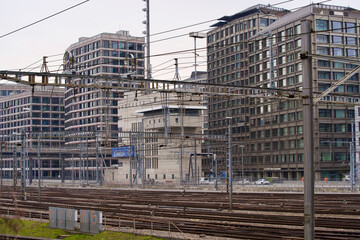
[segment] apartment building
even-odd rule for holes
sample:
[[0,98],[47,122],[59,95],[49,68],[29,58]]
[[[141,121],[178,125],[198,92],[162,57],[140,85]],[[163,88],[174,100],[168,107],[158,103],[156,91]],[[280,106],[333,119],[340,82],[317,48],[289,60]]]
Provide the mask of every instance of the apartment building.
[[[355,68],[356,65],[344,62],[340,59],[358,59],[359,53],[359,30],[358,25],[359,11],[348,7],[344,7],[315,4],[287,14],[255,34],[246,42],[235,43],[225,49],[229,49],[229,54],[224,56],[224,64],[217,65],[217,60],[210,61],[208,65],[215,69],[209,72],[210,81],[228,78],[232,82],[241,86],[248,86],[260,88],[271,88],[289,90],[302,90],[302,69],[300,56],[301,48],[301,19],[310,19],[312,23],[312,53],[336,57],[340,60],[313,57],[313,87],[315,93],[322,92]],[[210,119],[217,118],[209,124],[209,132],[220,134],[225,134],[225,116],[232,116],[233,134],[234,138],[245,145],[244,158],[244,165],[245,175],[256,178],[265,177],[276,177],[288,179],[300,179],[303,175],[303,136],[302,101],[293,94],[283,91],[277,91],[278,99],[264,97],[260,98],[244,97],[225,102],[219,102],[209,103]],[[359,78],[357,73],[334,91],[337,95],[328,96],[322,100],[342,102],[344,104],[317,103],[314,107],[314,135],[315,179],[320,180],[325,178],[336,180],[349,173],[349,144],[351,140],[351,122],[354,118],[354,108],[346,103],[358,102],[359,84]],[[236,22],[231,22],[208,33],[208,47],[214,47],[213,36],[217,32],[236,27]],[[247,45],[245,64],[238,60],[236,49],[241,48],[241,44]],[[235,155],[233,160],[235,164],[239,164],[240,154],[237,147],[234,147]],[[218,76],[213,74],[226,70],[226,74]],[[224,38],[236,37],[240,33],[235,33]],[[209,52],[210,60],[215,53]],[[255,91],[249,91],[248,95],[255,94]],[[235,69],[240,64],[240,70]],[[235,49],[231,54],[231,47]],[[230,63],[225,64],[228,58]],[[217,110],[221,105],[221,111]],[[238,127],[241,122],[243,126]]]
[[[12,177],[14,163],[14,159],[20,159],[22,153],[26,153],[27,158],[31,158],[27,170],[31,166],[37,169],[38,150],[41,149],[41,165],[43,178],[58,178],[61,170],[61,159],[58,154],[53,151],[46,151],[50,149],[59,149],[64,146],[64,141],[50,137],[50,133],[54,133],[64,131],[64,89],[56,87],[34,87],[34,90],[29,86],[13,84],[9,85],[4,85],[0,86],[0,91],[10,93],[5,96],[0,98],[0,137],[2,144],[3,169],[4,169],[3,175],[6,179]],[[49,138],[41,138],[40,146],[37,138],[32,135],[38,133],[49,134]],[[34,178],[37,172],[34,171]]]
[[[203,120],[202,111],[207,108],[203,106],[199,96],[195,97],[188,95],[181,97],[175,93],[164,93],[155,92],[148,94],[143,94],[127,93],[122,101],[119,101],[119,136],[120,140],[119,145],[125,152],[119,159],[119,164],[112,169],[107,169],[105,173],[106,181],[129,184],[131,171],[133,179],[139,179],[144,174],[146,181],[151,181],[176,184],[180,184],[180,179],[187,182],[194,182],[202,176],[201,155],[201,140],[195,140],[187,135],[202,134]],[[132,146],[135,152],[129,157],[127,146]],[[128,163],[132,161],[131,167]],[[183,136],[181,134],[183,128]]]

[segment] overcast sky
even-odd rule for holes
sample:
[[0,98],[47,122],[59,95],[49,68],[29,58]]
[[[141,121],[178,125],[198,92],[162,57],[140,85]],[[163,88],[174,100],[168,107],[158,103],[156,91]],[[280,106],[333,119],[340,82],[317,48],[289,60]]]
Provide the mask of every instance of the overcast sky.
[[[10,35],[0,38],[0,70],[9,70],[40,71],[42,56],[53,56],[48,58],[50,70],[58,70],[62,62],[62,55],[67,47],[73,43],[77,42],[79,37],[89,37],[104,32],[114,33],[119,30],[129,30],[131,36],[143,36],[145,15],[142,10],[146,3],[142,0],[90,0],[84,4],[25,29]],[[264,2],[259,0],[246,1],[239,0],[150,0],[151,34],[219,18],[225,15],[232,15],[249,7],[256,4],[275,4],[286,0]],[[0,0],[0,7],[1,11],[0,18],[0,36],[22,27],[82,2],[82,0]],[[185,34],[184,36],[164,41],[156,42],[151,45],[151,55],[186,50],[194,48],[194,40],[188,36],[188,32],[208,30],[213,21],[198,26],[155,36],[150,39],[154,41]],[[174,73],[173,58],[179,58],[180,68],[180,75],[182,79],[188,78],[193,68],[194,54],[171,54],[161,57],[150,58],[153,68],[153,77],[157,79],[173,79]],[[360,0],[334,0],[326,4],[342,6],[349,6],[360,10]],[[310,3],[311,1],[295,0],[276,6],[291,9],[296,8]],[[198,60],[199,66],[198,70],[206,70],[206,51],[200,51]],[[198,39],[197,48],[205,47],[206,39]],[[30,65],[29,69],[23,69]]]

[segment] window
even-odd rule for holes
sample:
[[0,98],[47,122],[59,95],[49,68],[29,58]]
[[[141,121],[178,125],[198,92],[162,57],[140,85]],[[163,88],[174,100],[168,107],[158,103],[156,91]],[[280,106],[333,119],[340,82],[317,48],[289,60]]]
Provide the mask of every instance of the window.
[[33,97],[32,100],[33,103],[41,103],[41,98],[39,97]]
[[135,43],[128,43],[128,49],[131,50],[135,50]]
[[351,45],[357,45],[357,43],[356,38],[352,37],[346,37],[346,44]]
[[288,116],[289,121],[295,121],[295,113],[289,113]]
[[335,132],[346,132],[346,124],[334,124]]
[[359,86],[357,85],[347,85],[347,92],[358,93],[359,91]]
[[324,123],[319,123],[319,131],[322,132],[332,132],[332,124]]
[[317,35],[317,42],[324,43],[329,43],[329,35]]
[[104,40],[103,43],[103,48],[109,48],[110,44],[109,46],[109,41]]
[[347,112],[347,117],[350,118],[354,118],[355,116],[355,111],[353,110],[348,109]]
[[32,110],[41,110],[41,106],[39,105],[33,105],[32,108]]
[[351,23],[347,22],[345,24],[345,29],[347,33],[356,33],[356,28],[355,23]]
[[346,49],[346,56],[351,57],[357,57],[357,50],[355,49]]
[[333,68],[344,68],[344,64],[340,62],[333,62]]
[[317,54],[330,55],[330,48],[328,47],[318,46],[317,49]]
[[344,85],[342,85],[338,86],[338,87],[334,89],[334,92],[345,92],[345,88]]
[[287,122],[287,114],[281,114],[280,117],[280,122]]
[[331,161],[331,154],[327,152],[325,153],[321,153],[321,161]]
[[337,118],[345,118],[345,110],[343,109],[335,109],[334,112],[334,117]]
[[328,25],[328,21],[327,20],[323,20],[317,19],[316,22],[316,29],[317,31],[322,30],[329,30],[328,27],[329,29]]
[[330,61],[320,60],[318,60],[318,66],[321,67],[330,67]]
[[332,52],[333,56],[343,56],[344,55],[343,48],[332,48]]
[[331,23],[333,32],[342,32],[342,22],[336,21],[332,21]]
[[344,73],[342,72],[333,72],[333,79],[335,80],[339,80],[344,77]]
[[269,19],[261,18],[260,19],[260,26],[261,26],[265,27],[269,25]]
[[298,134],[302,134],[303,132],[303,126],[297,126],[297,132]]
[[[359,79],[359,74],[357,73],[355,74],[351,77],[347,80],[351,80],[358,81]],[[348,64],[347,65],[348,67]]]
[[343,37],[341,36],[332,36],[332,42],[335,44],[343,44]]
[[286,44],[286,50],[292,50],[294,47],[294,42],[290,42]]
[[50,125],[50,120],[42,120],[42,125]]
[[41,113],[39,112],[32,112],[32,117],[36,118],[40,118],[41,117]]
[[112,41],[111,43],[111,47],[114,49],[118,49],[119,47],[118,46],[118,42]]
[[292,77],[288,77],[290,78],[287,78],[287,84],[288,86],[291,85],[295,84],[295,80],[294,79],[296,78]]
[[285,40],[285,31],[280,31],[282,32],[278,32],[278,42],[281,42]]
[[319,109],[319,117],[331,117],[332,114],[330,113],[332,113],[331,109]]
[[335,159],[335,161],[345,161],[347,156],[347,153],[344,153],[336,152],[334,157]]
[[286,29],[286,38],[289,39],[293,37],[293,28],[290,28]]
[[327,71],[318,71],[318,79],[331,79],[331,73]]

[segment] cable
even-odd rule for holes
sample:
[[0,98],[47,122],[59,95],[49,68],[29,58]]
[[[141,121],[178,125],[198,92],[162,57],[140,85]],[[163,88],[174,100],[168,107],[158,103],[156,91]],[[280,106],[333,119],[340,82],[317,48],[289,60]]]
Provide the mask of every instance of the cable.
[[[186,36],[190,35],[187,33],[185,34],[183,34],[171,37],[161,39],[157,40],[155,40],[149,43],[155,43],[159,42],[173,39],[185,36]],[[198,32],[207,31],[211,29],[207,29],[203,30],[200,31]]]
[[169,60],[160,64],[153,67],[152,66],[153,69],[160,66],[165,64],[171,61],[173,61],[173,59],[172,59],[170,60]]
[[207,23],[214,21],[216,21],[219,19],[212,19],[214,20],[210,20],[194,24],[189,25],[182,27],[177,28],[169,30],[168,30],[161,32],[150,35],[150,36],[154,36],[170,32],[179,30],[195,26]]
[[44,18],[32,23],[20,28],[3,35],[0,36],[0,38],[2,38],[12,34],[29,27],[41,22],[55,16],[60,14],[69,10],[85,3],[91,0],[86,0],[78,4],[72,6],[68,8],[56,13]]

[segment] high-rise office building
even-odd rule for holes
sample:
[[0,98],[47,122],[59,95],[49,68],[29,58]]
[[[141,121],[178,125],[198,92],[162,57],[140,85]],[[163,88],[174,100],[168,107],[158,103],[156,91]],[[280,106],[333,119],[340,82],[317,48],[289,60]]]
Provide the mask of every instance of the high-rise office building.
[[[65,129],[69,134],[74,133],[74,137],[66,138],[66,146],[80,146],[80,152],[85,154],[85,148],[87,153],[86,166],[86,173],[80,174],[83,159],[80,157],[74,159],[75,163],[74,169],[76,177],[89,179],[94,179],[96,175],[96,166],[95,146],[101,147],[102,157],[100,168],[109,166],[118,163],[116,159],[111,158],[111,147],[118,146],[118,101],[122,99],[123,95],[123,91],[115,88],[120,84],[120,77],[129,79],[144,78],[144,37],[138,37],[130,36],[128,31],[119,31],[115,33],[103,33],[90,37],[81,37],[78,42],[71,45],[66,51],[64,57],[65,62],[64,67],[64,71],[68,73],[75,73],[81,77],[71,79],[72,83],[85,86],[90,85],[104,86],[108,88],[99,88],[85,87],[77,88],[67,87],[65,94]],[[96,138],[88,136],[96,134]],[[76,133],[82,133],[83,137],[78,134]],[[68,162],[73,160],[68,158]],[[72,170],[72,168],[67,168],[67,170]],[[112,77],[116,77],[116,81]]]
[[[315,93],[322,92],[355,68],[357,66],[341,59],[357,59],[359,55],[359,11],[351,8],[318,4],[314,4],[288,14],[271,23],[266,15],[252,15],[259,27],[264,26],[249,39],[249,29],[240,31],[245,25],[249,28],[251,20],[244,17],[227,22],[208,33],[209,82],[214,83],[224,83],[247,87],[280,89],[287,90],[302,90],[301,40],[304,36],[301,32],[301,19],[308,19],[312,20],[312,53],[335,57],[339,60],[313,57],[312,82]],[[244,150],[244,175],[256,178],[265,177],[275,177],[289,179],[300,179],[303,175],[303,131],[302,100],[296,96],[285,91],[277,91],[276,100],[265,96],[256,98],[250,96],[256,92],[248,90],[248,97],[233,98],[228,101],[212,98],[209,103],[209,134],[226,134],[228,121],[227,117],[231,117],[232,136],[239,143],[233,147],[234,153],[235,175],[242,171],[241,161],[242,155],[240,150]],[[349,144],[351,140],[351,122],[354,118],[354,109],[346,104],[359,101],[356,97],[359,92],[359,78],[356,74],[334,90],[337,95],[327,96],[324,100],[344,102],[344,104],[317,103],[314,107],[314,143],[315,175],[316,179],[339,179],[349,172]],[[246,149],[239,149],[241,145]],[[248,39],[244,38],[245,33]]]
[[[21,86],[12,84],[10,85],[1,85],[0,91],[10,93],[6,96],[0,98],[0,138],[2,146],[2,156],[4,161],[3,170],[3,177],[8,178],[13,176],[14,163],[20,169],[19,159],[25,157],[28,161],[27,169],[29,170],[31,165],[35,171],[31,176],[36,177],[38,165],[38,151],[41,150],[41,160],[40,165],[43,178],[58,178],[61,171],[61,162],[59,154],[48,149],[61,149],[64,145],[64,141],[57,138],[51,138],[50,134],[59,132],[64,131],[64,89],[56,87],[34,87],[34,90],[29,86]],[[40,143],[34,134],[40,134],[49,134],[47,138],[41,138]]]
[[[81,75],[89,76],[89,78],[84,78],[72,79],[75,84],[92,85],[93,84],[107,86],[118,86],[119,81],[113,81],[108,77],[115,76],[117,77],[144,78],[144,38],[130,36],[128,31],[119,31],[115,33],[103,33],[89,38],[81,37],[78,42],[73,44],[66,50],[64,58],[65,62],[64,70],[71,71]],[[106,136],[101,140],[103,145],[109,146],[117,146],[118,114],[118,102],[121,98],[123,93],[116,89],[107,90],[96,88],[72,88],[68,87],[66,91],[65,104],[65,129],[69,131],[82,132],[103,132]],[[93,78],[90,76],[104,76],[104,78]],[[65,144],[77,143],[79,141],[75,140]]]

